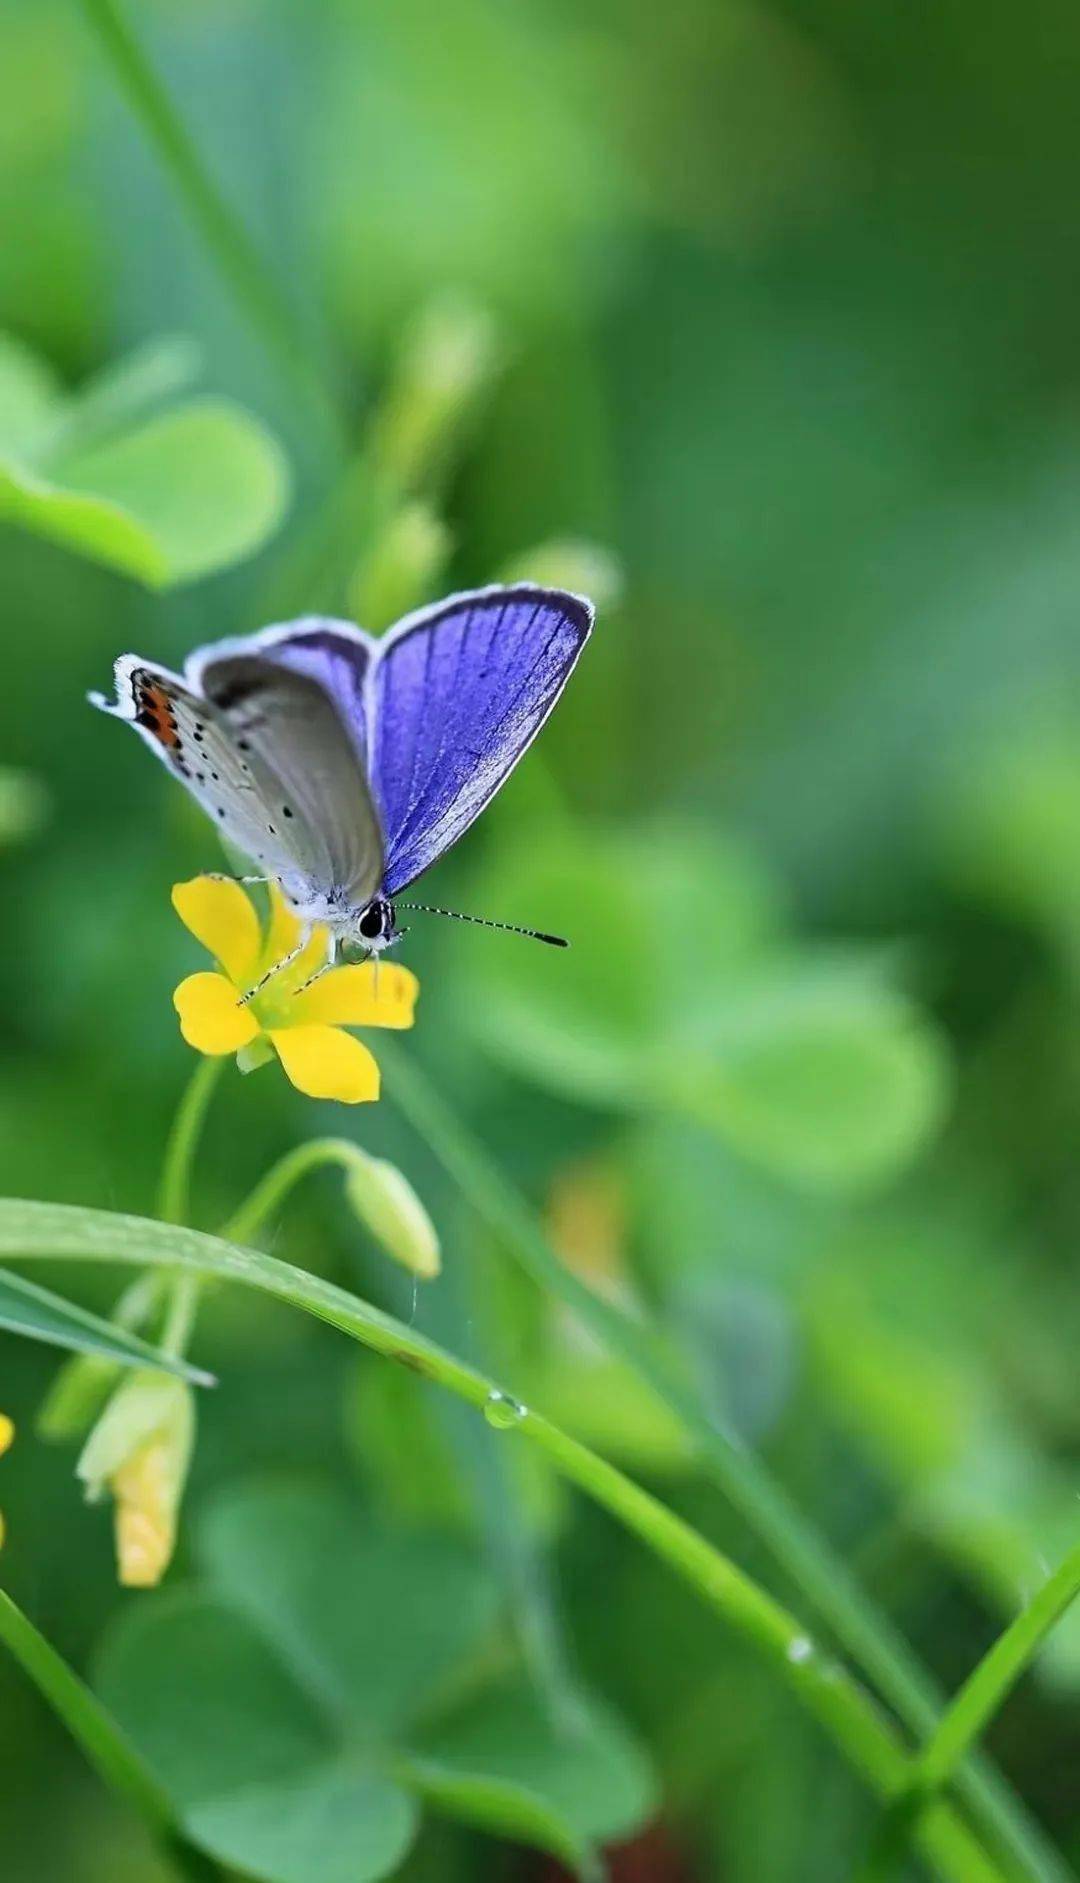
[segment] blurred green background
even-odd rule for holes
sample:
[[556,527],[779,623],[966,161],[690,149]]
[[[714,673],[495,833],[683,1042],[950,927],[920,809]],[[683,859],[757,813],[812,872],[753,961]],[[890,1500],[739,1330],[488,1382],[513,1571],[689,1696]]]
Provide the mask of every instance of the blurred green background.
[[[562,1258],[621,1301],[648,1303],[678,1339],[720,1416],[753,1447],[950,1691],[1080,1534],[1077,1240],[1080,1229],[1080,310],[1077,10],[1051,0],[1023,9],[637,0],[145,1],[136,25],[208,168],[251,235],[303,344],[270,345],[203,242],[77,6],[58,0],[0,0],[0,582],[4,604],[0,706],[0,1190],[149,1212],[169,1119],[191,1064],[169,1003],[174,983],[204,962],[168,906],[172,882],[221,863],[208,826],[137,746],[84,704],[125,648],[174,664],[196,642],[316,608],[382,625],[428,595],[518,573],[598,591],[596,637],[542,741],[475,832],[425,885],[435,901],[569,932],[568,957],[418,917],[402,954],[423,980],[418,1029],[402,1043],[537,1207]],[[509,1592],[538,1577],[560,1660],[622,1717],[654,1769],[657,1804],[629,1810],[610,1869],[619,1883],[800,1882],[855,1875],[874,1813],[817,1729],[652,1560],[483,1427],[328,1333],[247,1295],[208,1306],[195,1351],[222,1379],[202,1418],[175,1584],[195,1583],[251,1480],[335,1485],[395,1535],[433,1524],[470,1543]],[[401,1313],[628,1466],[791,1602],[806,1605],[700,1472],[673,1422],[514,1274],[392,1100],[355,1113],[303,1102],[271,1070],[223,1084],[198,1170],[196,1221],[211,1228],[290,1143],[342,1129],[406,1170],[441,1227],[445,1274],[417,1292],[364,1239],[329,1176],[303,1192],[268,1245]],[[21,1431],[0,1471],[5,1583],[81,1669],[141,1597],[117,1595],[107,1516],[80,1503],[69,1457],[32,1435],[54,1355],[2,1336],[0,1400]],[[0,1844],[7,1883],[162,1883],[169,1871],[8,1664],[0,1664]],[[1080,1864],[1080,1618],[1061,1627],[991,1732],[989,1749],[1068,1862]],[[555,1877],[550,1862],[432,1816],[398,1874],[417,1882]],[[48,1281],[106,1312],[116,1279],[49,1268]]]

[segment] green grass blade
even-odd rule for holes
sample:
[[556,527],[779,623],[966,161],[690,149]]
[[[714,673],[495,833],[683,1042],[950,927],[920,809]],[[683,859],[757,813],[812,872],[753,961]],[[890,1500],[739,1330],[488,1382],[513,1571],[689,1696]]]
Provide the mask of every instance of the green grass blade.
[[156,1367],[204,1387],[216,1384],[214,1377],[163,1351],[120,1327],[8,1270],[0,1276],[0,1327],[21,1336],[79,1352],[95,1354],[125,1366]]
[[148,1824],[159,1833],[175,1833],[176,1826],[171,1804],[107,1710],[9,1596],[0,1589],[0,1638],[71,1734],[106,1785],[128,1800]]

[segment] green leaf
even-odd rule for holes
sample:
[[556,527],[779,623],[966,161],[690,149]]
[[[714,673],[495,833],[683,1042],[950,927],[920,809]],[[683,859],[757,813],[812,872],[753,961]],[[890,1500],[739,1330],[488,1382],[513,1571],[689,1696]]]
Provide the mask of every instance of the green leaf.
[[[655,1057],[663,1051],[673,1018],[681,1016],[706,979],[716,980],[768,942],[779,920],[772,884],[737,846],[659,829],[631,839],[558,840],[532,844],[490,874],[481,891],[482,906],[513,919],[524,910],[547,929],[568,936],[572,945],[555,972],[544,949],[494,950],[477,968],[476,998],[469,1003],[470,1019],[491,1054],[524,1075],[578,1100],[633,1109],[656,1098]],[[647,882],[650,906],[678,910],[679,947],[659,960],[650,949],[642,902],[642,884]]]
[[64,394],[59,380],[48,363],[12,335],[0,331],[0,454],[32,452],[40,441],[48,436],[64,407]]
[[494,1692],[487,1692],[418,1740],[415,1749],[422,1758],[432,1758],[444,1772],[520,1786],[583,1839],[607,1843],[628,1836],[649,1818],[657,1803],[653,1775],[639,1748],[615,1717],[596,1702],[577,1700],[567,1718],[559,1721],[546,1712],[534,1694],[522,1684],[510,1684]]
[[153,586],[161,586],[168,580],[168,565],[164,552],[141,522],[113,502],[99,497],[62,489],[8,459],[0,458],[0,520],[24,527]]
[[214,1385],[214,1378],[175,1356],[169,1355],[121,1328],[6,1269],[0,1272],[0,1328],[38,1341],[100,1357],[124,1366],[150,1366],[203,1386]]
[[521,1785],[441,1763],[437,1759],[410,1757],[404,1767],[415,1790],[444,1814],[501,1837],[543,1849],[562,1860],[580,1879],[596,1880],[604,1875],[589,1844],[545,1801]]
[[[432,1534],[385,1532],[342,1495],[322,1487],[255,1484],[223,1496],[203,1529],[202,1550],[212,1581],[201,1593],[159,1598],[122,1619],[107,1640],[98,1680],[103,1695],[174,1799],[189,1835],[209,1853],[271,1883],[378,1876],[400,1859],[413,1833],[416,1794],[456,1817],[549,1850],[585,1876],[593,1873],[590,1839],[620,1833],[643,1817],[652,1798],[651,1777],[641,1755],[610,1717],[582,1703],[569,1724],[556,1727],[524,1684],[476,1698],[477,1648],[495,1618],[495,1596],[478,1564],[464,1549]],[[409,1742],[409,1726],[434,1713],[440,1728]],[[464,1678],[472,1699],[452,1712]]]
[[379,1534],[355,1504],[320,1487],[265,1484],[246,1486],[221,1500],[202,1527],[202,1556],[218,1589],[273,1642],[298,1680],[330,1713],[371,1734],[387,1734],[415,1711],[418,1696],[437,1687],[492,1629],[497,1610],[497,1591],[471,1552],[438,1534]]
[[0,520],[34,532],[152,586],[191,580],[228,565],[255,550],[280,520],[288,494],[288,471],[279,445],[259,422],[231,402],[203,397],[157,413],[150,412],[189,384],[199,364],[198,349],[182,337],[156,341],[103,372],[79,394],[67,395],[46,363],[8,336],[0,335]]
[[224,1863],[272,1883],[361,1883],[387,1874],[402,1859],[415,1831],[415,1810],[405,1791],[376,1772],[343,1762],[330,1730],[261,1636],[243,1617],[213,1599],[188,1593],[162,1597],[124,1615],[106,1639],[97,1681],[107,1706],[120,1719],[170,1796],[192,1841]]
[[164,581],[189,581],[238,561],[255,549],[278,523],[286,504],[288,480],[284,456],[266,429],[237,406],[222,400],[203,399],[148,421],[128,433],[61,460],[59,469],[67,486],[113,503],[147,531],[160,554]]
[[780,964],[733,987],[724,1006],[698,1018],[670,1090],[695,1117],[719,1131],[742,1155],[811,1188],[859,1189],[888,1178],[919,1150],[943,1116],[950,1085],[946,1055],[935,1029],[901,996],[874,983],[859,969],[808,960]]
[[368,1883],[397,1869],[415,1837],[417,1814],[415,1803],[401,1787],[373,1772],[354,1772],[327,1767],[249,1787],[229,1798],[211,1799],[191,1810],[185,1820],[192,1839],[224,1862],[270,1883]]
[[[777,891],[752,858],[730,843],[659,830],[629,839],[535,846],[495,872],[483,889],[483,907],[510,915],[523,910],[574,944],[555,972],[543,949],[503,950],[485,957],[469,1020],[492,1055],[518,1073],[582,1101],[624,1110],[657,1105],[690,1112],[741,1154],[791,1182],[817,1188],[851,1189],[886,1180],[919,1150],[941,1117],[948,1090],[947,1062],[939,1034],[911,1003],[885,985],[874,958],[864,953],[837,960],[785,943]],[[647,947],[654,910],[677,912],[678,936],[660,958]]]

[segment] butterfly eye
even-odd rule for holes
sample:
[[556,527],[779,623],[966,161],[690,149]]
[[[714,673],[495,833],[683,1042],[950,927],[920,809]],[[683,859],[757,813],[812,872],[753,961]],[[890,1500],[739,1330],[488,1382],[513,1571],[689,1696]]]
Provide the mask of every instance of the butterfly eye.
[[376,940],[380,938],[383,932],[384,920],[384,907],[381,902],[377,901],[372,903],[360,918],[358,926],[361,937],[366,940]]

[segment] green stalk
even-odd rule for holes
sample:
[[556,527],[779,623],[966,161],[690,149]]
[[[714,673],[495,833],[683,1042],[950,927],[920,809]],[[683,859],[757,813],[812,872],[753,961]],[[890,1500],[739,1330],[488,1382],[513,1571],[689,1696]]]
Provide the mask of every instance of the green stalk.
[[290,1192],[310,1171],[334,1163],[347,1170],[363,1155],[347,1139],[323,1138],[308,1141],[283,1155],[270,1169],[233,1213],[220,1233],[224,1240],[244,1243],[250,1241],[277,1210]]
[[[764,1658],[867,1783],[881,1798],[892,1799],[906,1780],[908,1765],[903,1746],[864,1692],[840,1665],[820,1653],[791,1615],[720,1552],[642,1488],[550,1422],[514,1401],[490,1380],[415,1331],[327,1281],[267,1255],[189,1230],[98,1210],[8,1199],[0,1203],[0,1258],[56,1257],[164,1266],[251,1286],[305,1311],[453,1393],[482,1412],[492,1426],[522,1434],[544,1449],[559,1471],[597,1501],[680,1575],[728,1626]],[[1004,1874],[946,1802],[936,1800],[924,1811],[913,1833],[920,1850],[946,1883],[1002,1883]]]
[[867,1880],[890,1876],[926,1804],[953,1784],[958,1765],[982,1734],[1049,1634],[1080,1593],[1080,1545],[1076,1546],[1023,1610],[994,1643],[955,1696],[918,1757],[910,1764],[905,1787],[887,1814],[865,1873]]
[[[420,1067],[383,1040],[379,1048],[385,1086],[426,1144],[516,1262],[544,1292],[558,1299],[674,1411],[698,1445],[703,1461],[735,1510],[769,1550],[822,1623],[907,1725],[922,1736],[934,1730],[943,1700],[889,1620],[877,1612],[840,1559],[806,1522],[757,1458],[720,1425],[663,1341],[658,1331],[597,1294],[555,1256],[528,1205],[433,1089]],[[968,1758],[957,1770],[956,1787],[990,1842],[1010,1859],[1013,1873],[1045,1883],[1064,1883],[1068,1871],[989,1762]]]
[[82,0],[83,10],[120,89],[177,188],[198,231],[231,292],[301,399],[313,408],[333,437],[338,423],[324,388],[310,366],[306,340],[271,270],[207,170],[197,146],[142,47],[117,0]]
[[171,1803],[116,1723],[94,1695],[4,1591],[0,1589],[0,1638],[72,1735],[107,1786],[125,1798],[156,1833],[173,1832],[177,1829]]
[[[189,1204],[192,1168],[209,1105],[226,1062],[224,1058],[200,1057],[179,1103],[167,1141],[158,1192],[157,1213],[164,1222],[178,1224],[186,1220]],[[197,1311],[199,1284],[197,1278],[185,1273],[173,1278],[161,1345],[172,1356],[182,1356],[187,1350]]]
[[55,1713],[106,1786],[132,1806],[178,1875],[190,1883],[220,1883],[221,1871],[186,1841],[172,1804],[114,1719],[87,1686],[4,1591],[0,1590],[0,1639]]
[[163,1222],[181,1224],[187,1219],[192,1165],[211,1099],[227,1059],[200,1056],[179,1103],[167,1141],[157,1196],[157,1214]]

